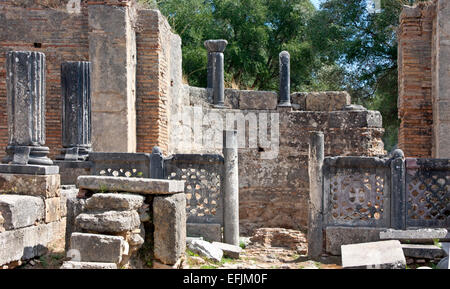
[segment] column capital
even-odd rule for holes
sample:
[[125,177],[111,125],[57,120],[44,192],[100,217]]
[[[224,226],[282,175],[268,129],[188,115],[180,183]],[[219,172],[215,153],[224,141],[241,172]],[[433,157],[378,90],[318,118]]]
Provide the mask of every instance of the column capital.
[[223,53],[227,46],[229,41],[220,39],[221,40],[208,40],[204,42],[204,46],[205,46],[209,53],[217,52],[218,53]]

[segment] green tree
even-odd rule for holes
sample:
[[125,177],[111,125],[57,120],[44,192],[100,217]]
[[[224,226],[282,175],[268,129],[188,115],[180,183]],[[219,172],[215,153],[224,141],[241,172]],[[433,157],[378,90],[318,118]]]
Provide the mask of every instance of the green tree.
[[305,89],[318,85],[314,75],[321,75],[329,71],[331,66],[326,69],[322,69],[322,64],[316,58],[311,44],[306,38],[306,31],[309,20],[315,14],[315,9],[309,0],[178,0],[161,0],[158,4],[161,11],[168,18],[169,22],[176,33],[180,34],[183,40],[183,69],[188,82],[192,85],[206,87],[207,52],[202,43],[208,39],[227,39],[229,44],[226,50],[225,65],[225,78],[227,86],[244,89],[278,89],[279,63],[278,55],[283,50],[288,50],[291,55],[292,88],[296,90]]
[[397,134],[399,123],[397,115],[397,98],[398,94],[397,71],[397,39],[396,30],[398,26],[399,18],[403,4],[409,4],[410,0],[380,0],[381,9],[377,11],[372,11],[367,7],[375,2],[368,0],[326,0],[321,6],[320,10],[311,18],[308,34],[315,52],[325,61],[336,63],[344,69],[343,78],[345,80],[342,88],[350,92],[355,102],[362,104],[371,109],[379,110],[383,116],[383,121],[386,131],[384,139],[387,150],[391,150],[397,142]]

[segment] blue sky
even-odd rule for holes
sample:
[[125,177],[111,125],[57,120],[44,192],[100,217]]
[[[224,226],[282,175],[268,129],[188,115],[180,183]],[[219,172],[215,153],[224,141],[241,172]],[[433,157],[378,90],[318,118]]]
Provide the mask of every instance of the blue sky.
[[314,7],[319,8],[320,3],[324,1],[325,0],[311,0],[311,2],[316,6]]

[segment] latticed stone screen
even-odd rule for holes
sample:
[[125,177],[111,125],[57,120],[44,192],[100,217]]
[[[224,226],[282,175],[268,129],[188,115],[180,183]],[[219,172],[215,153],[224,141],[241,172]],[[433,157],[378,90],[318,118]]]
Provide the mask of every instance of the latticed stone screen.
[[324,205],[326,216],[326,222],[330,225],[369,226],[388,226],[390,222],[390,170],[385,160],[374,158],[363,158],[343,157],[341,158],[330,158],[325,160],[324,167]]
[[89,159],[92,163],[92,174],[95,175],[107,176],[124,177],[135,177],[150,178],[150,154],[140,153],[89,153]]
[[190,223],[218,223],[223,224],[223,195],[222,191],[223,175],[223,158],[219,155],[174,155],[171,159],[164,161],[165,173],[168,179],[178,180],[182,180],[186,181],[185,188],[187,206],[186,210],[187,214],[187,221]]
[[428,227],[439,227],[450,228],[450,160],[414,159],[407,159],[406,188],[407,214],[407,225],[413,227],[427,226]]

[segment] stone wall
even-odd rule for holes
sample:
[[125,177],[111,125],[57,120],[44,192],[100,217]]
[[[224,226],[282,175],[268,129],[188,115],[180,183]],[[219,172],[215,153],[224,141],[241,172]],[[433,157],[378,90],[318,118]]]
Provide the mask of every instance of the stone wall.
[[[173,153],[221,153],[221,135],[223,129],[231,129],[226,124],[228,119],[236,118],[240,121],[247,121],[245,132],[240,131],[240,137],[245,136],[246,144],[240,144],[239,154],[240,214],[241,233],[248,233],[258,227],[278,227],[298,229],[305,229],[307,224],[309,183],[308,172],[308,143],[310,131],[324,131],[326,144],[325,149],[327,156],[349,155],[362,156],[376,156],[385,154],[381,139],[383,132],[380,112],[363,110],[343,110],[346,105],[350,104],[350,96],[344,92],[298,93],[291,94],[294,110],[277,110],[277,92],[241,91],[229,89],[225,91],[227,109],[212,109],[210,103],[210,95],[206,89],[185,87],[187,94],[172,107],[172,118],[171,123],[176,124],[177,129],[172,131],[169,151]],[[263,124],[267,124],[267,136],[272,145],[263,144],[261,137],[257,143],[249,143],[248,138],[250,134],[263,132]]]
[[60,187],[60,177],[58,174],[41,176],[34,175],[0,174],[0,265],[4,268],[13,268],[21,265],[21,261],[32,259],[47,253],[49,248],[63,243],[66,226],[66,216],[67,212],[65,202],[67,197],[65,192],[63,193]]
[[448,70],[447,35],[449,16],[447,0],[434,0],[429,2],[422,2],[412,7],[404,6],[400,19],[400,24],[398,32],[399,52],[398,64],[399,68],[399,90],[398,105],[401,122],[399,133],[399,147],[404,151],[406,156],[413,157],[429,157],[446,158],[450,157],[449,121],[450,111],[448,81]]

